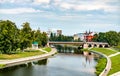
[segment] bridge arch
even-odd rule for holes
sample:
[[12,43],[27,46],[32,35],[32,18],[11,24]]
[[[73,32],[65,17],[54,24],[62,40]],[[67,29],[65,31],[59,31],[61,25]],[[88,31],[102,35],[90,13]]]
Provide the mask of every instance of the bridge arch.
[[97,44],[94,44],[94,47],[97,47]]
[[106,44],[104,47],[107,48],[110,46]]
[[101,44],[99,44],[99,48],[102,48],[104,46]]
[[92,44],[88,44],[88,47],[92,47]]

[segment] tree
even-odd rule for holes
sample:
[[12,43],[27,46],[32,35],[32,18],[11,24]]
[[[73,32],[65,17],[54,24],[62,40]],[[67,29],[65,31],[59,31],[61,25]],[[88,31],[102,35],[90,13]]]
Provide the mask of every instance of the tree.
[[17,35],[19,34],[17,34],[18,30],[15,24],[15,23],[12,22],[8,20],[4,21],[1,20],[0,23],[0,49],[1,53],[4,53],[9,54],[13,52],[15,52],[18,47],[17,41],[18,41]]
[[114,46],[118,45],[119,41],[119,36],[117,32],[115,31],[108,31],[110,32],[106,32],[106,35],[105,33],[107,41],[110,45]]
[[94,36],[92,40],[92,41],[97,42],[98,42],[98,40],[99,34],[94,34]]
[[38,43],[39,48],[42,44],[42,40],[41,42],[42,36],[42,35],[39,29],[34,33],[35,38],[33,42],[36,41],[34,42],[38,42]]
[[105,33],[100,32],[98,38],[98,42],[107,42],[106,39]]
[[28,47],[31,47],[32,42],[32,38],[31,33],[32,35],[32,28],[31,30],[30,25],[27,21],[26,23],[23,23],[22,27],[23,27],[20,31],[20,38],[21,42],[20,40],[20,46],[21,50],[22,50]]
[[46,32],[43,32],[42,35],[42,46],[45,46],[47,44],[48,38]]

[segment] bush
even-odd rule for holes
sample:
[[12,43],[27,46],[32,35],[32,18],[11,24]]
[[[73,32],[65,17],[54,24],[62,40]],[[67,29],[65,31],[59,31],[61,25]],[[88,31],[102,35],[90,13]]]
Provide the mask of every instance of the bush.
[[96,72],[95,72],[97,76],[99,76],[99,74],[103,71],[106,66],[107,61],[106,58],[100,58],[98,61],[98,62],[95,68],[96,68]]

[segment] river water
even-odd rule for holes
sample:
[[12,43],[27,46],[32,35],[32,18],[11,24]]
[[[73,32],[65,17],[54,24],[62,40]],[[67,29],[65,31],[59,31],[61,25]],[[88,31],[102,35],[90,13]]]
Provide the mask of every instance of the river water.
[[0,72],[0,76],[95,76],[97,75],[93,72],[95,72],[95,68],[96,62],[94,58],[94,55],[84,56],[79,54],[67,53],[58,53],[58,54],[48,59],[47,64],[45,65],[32,64],[32,66],[20,67],[14,68],[16,69],[11,69],[4,71]]

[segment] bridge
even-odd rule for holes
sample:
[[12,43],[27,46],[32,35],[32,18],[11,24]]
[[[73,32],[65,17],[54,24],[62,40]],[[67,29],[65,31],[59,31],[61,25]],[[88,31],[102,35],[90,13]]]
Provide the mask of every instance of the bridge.
[[48,46],[52,44],[78,44],[82,46],[83,48],[94,47],[101,47],[106,48],[104,47],[109,47],[109,44],[104,42],[59,42],[53,41],[49,41],[47,44]]

